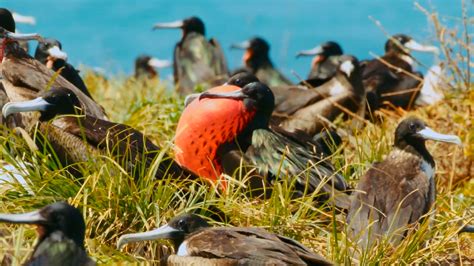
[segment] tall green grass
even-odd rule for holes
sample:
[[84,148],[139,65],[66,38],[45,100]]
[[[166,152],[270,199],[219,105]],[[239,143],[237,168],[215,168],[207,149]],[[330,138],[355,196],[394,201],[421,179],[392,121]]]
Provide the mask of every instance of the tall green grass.
[[[445,78],[463,86],[461,90],[445,89],[448,98],[436,105],[417,109],[403,115],[415,115],[423,119],[437,131],[460,135],[465,145],[461,148],[439,143],[427,143],[437,163],[438,196],[432,218],[423,223],[396,248],[384,243],[366,251],[360,250],[346,236],[345,216],[327,207],[314,207],[311,195],[295,199],[291,197],[292,182],[282,181],[277,183],[268,199],[251,198],[244,184],[247,177],[238,171],[233,175],[227,191],[222,194],[206,184],[190,180],[177,180],[168,176],[158,180],[153,177],[160,158],[137,180],[109,155],[91,156],[90,160],[76,166],[81,172],[81,178],[76,178],[60,165],[53,153],[38,151],[20,135],[5,128],[0,138],[1,160],[9,164],[25,163],[29,184],[34,194],[30,194],[17,183],[0,188],[0,212],[10,213],[28,211],[59,200],[66,200],[81,209],[87,223],[86,246],[89,254],[101,264],[156,262],[173,251],[162,242],[147,242],[127,245],[121,252],[114,248],[120,234],[149,230],[161,225],[179,213],[193,211],[203,213],[212,206],[226,214],[226,220],[218,225],[245,226],[258,226],[293,238],[338,264],[423,264],[432,262],[453,264],[472,263],[474,259],[473,236],[456,234],[464,223],[473,223],[474,185],[472,179],[474,167],[474,90],[465,77],[465,69],[456,66],[460,61],[449,59],[445,62],[452,71]],[[106,79],[86,70],[85,80],[95,99],[105,108],[111,120],[129,125],[141,131],[167,153],[172,154],[173,135],[179,116],[183,109],[183,100],[158,80],[136,80],[121,76]],[[360,129],[352,129],[350,122],[335,122],[338,128],[350,134],[331,159],[353,186],[374,161],[381,160],[391,149],[394,129],[403,116],[392,113],[384,115],[384,121],[379,125],[370,124]],[[36,238],[33,227],[0,224],[0,259],[18,265],[30,255]],[[439,18],[433,17],[436,27],[441,27]],[[466,40],[453,37],[450,41],[458,42]],[[448,40],[443,40],[443,45],[448,46]],[[466,52],[460,51],[460,55],[466,56]]]

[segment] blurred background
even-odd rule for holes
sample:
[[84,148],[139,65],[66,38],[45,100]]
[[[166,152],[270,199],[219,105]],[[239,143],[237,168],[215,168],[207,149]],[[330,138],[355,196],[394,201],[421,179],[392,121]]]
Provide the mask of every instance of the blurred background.
[[[387,38],[385,34],[405,33],[422,43],[435,43],[434,37],[426,16],[416,7],[413,0],[335,0],[331,1],[311,0],[272,0],[258,1],[250,0],[228,1],[217,0],[145,1],[113,0],[43,0],[39,1],[23,0],[1,0],[0,5],[23,15],[36,16],[37,23],[33,26],[21,24],[17,26],[20,32],[38,32],[44,36],[56,38],[62,42],[64,51],[68,52],[70,64],[104,68],[107,74],[117,73],[130,74],[133,70],[133,61],[139,54],[148,54],[163,59],[171,59],[174,46],[181,36],[180,30],[168,30],[152,31],[152,25],[157,22],[173,21],[195,15],[204,20],[208,37],[216,37],[224,49],[229,66],[233,69],[241,65],[242,51],[228,49],[232,43],[242,41],[256,35],[264,37],[271,45],[271,56],[277,67],[287,76],[296,81],[293,71],[305,78],[310,68],[311,57],[296,59],[295,55],[298,50],[311,48],[324,41],[335,40],[341,44],[345,53],[356,55],[360,59],[372,58],[371,52],[379,55],[383,55],[383,45]],[[439,12],[447,26],[462,25],[459,20],[461,16],[461,5],[444,0],[422,0],[417,3],[429,10]],[[431,54],[413,54],[428,66],[437,60]],[[171,75],[173,69],[160,70],[164,78]],[[380,20],[383,29],[376,25],[375,20]],[[472,4],[468,16],[473,17]],[[30,48],[34,51],[37,45],[33,43]]]

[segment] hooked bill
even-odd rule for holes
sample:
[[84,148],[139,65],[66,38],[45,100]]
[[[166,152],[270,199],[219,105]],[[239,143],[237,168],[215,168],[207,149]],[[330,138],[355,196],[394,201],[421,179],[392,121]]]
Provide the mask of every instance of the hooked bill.
[[[242,101],[232,99],[218,98],[202,98],[204,99],[195,98],[186,108],[182,114],[177,127],[175,138],[175,153],[176,161],[182,166],[202,177],[214,182],[218,180],[222,172],[221,162],[217,152],[219,148],[222,144],[233,142],[240,133],[254,116],[254,112],[249,112],[245,107]],[[231,85],[223,85],[209,90],[208,92],[227,92],[239,90],[239,87]],[[225,182],[220,183],[225,187]]]

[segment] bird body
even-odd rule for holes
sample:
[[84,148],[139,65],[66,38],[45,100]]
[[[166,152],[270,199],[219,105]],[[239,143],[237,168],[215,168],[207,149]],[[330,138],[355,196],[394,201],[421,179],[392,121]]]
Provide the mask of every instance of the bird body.
[[429,139],[457,144],[461,144],[460,139],[456,136],[437,133],[426,126],[423,121],[413,117],[410,117],[400,122],[395,132],[395,144],[393,149],[382,162],[374,163],[360,180],[353,195],[347,218],[350,230],[350,236],[360,245],[367,248],[386,236],[389,242],[396,245],[404,238],[408,230],[422,220],[432,207],[435,199],[436,192],[434,174],[435,162],[425,146],[425,141]]
[[330,265],[333,264],[321,256],[314,253],[303,245],[292,239],[286,237],[271,233],[263,229],[248,227],[212,227],[203,219],[197,215],[189,214],[184,214],[171,219],[168,224],[154,230],[148,232],[122,235],[117,244],[118,249],[128,243],[146,240],[162,239],[171,239],[174,243],[177,256],[181,257],[209,259],[220,259],[219,265]]

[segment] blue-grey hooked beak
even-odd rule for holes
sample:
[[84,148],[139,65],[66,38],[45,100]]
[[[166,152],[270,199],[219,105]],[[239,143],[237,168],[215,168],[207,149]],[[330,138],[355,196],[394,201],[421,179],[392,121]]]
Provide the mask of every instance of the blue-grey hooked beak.
[[1,28],[0,32],[0,36],[6,38],[19,41],[23,41],[36,40],[42,43],[43,39],[39,34],[35,33],[26,34],[20,33],[13,33]]
[[319,55],[323,53],[324,51],[322,47],[323,46],[317,46],[312,49],[308,50],[303,50],[298,52],[296,56],[297,58],[303,56],[310,56]]
[[251,44],[250,46],[250,41],[244,41],[244,42],[232,44],[230,48],[233,49],[240,49],[244,50],[250,48]]
[[405,47],[411,50],[422,52],[431,52],[437,54],[439,53],[439,49],[437,47],[433,46],[423,45],[419,43],[412,39],[404,44]]
[[241,100],[249,97],[248,95],[243,93],[242,89],[238,89],[238,90],[227,92],[204,92],[199,96],[199,100],[203,99],[204,98],[219,98],[236,99]]
[[40,111],[46,111],[47,109],[51,104],[46,101],[41,97],[39,97],[35,99],[30,101],[18,102],[9,102],[4,105],[2,109],[2,114],[5,118],[12,114],[21,112]]
[[179,229],[175,229],[167,224],[155,229],[147,232],[128,234],[122,235],[119,239],[117,243],[117,249],[119,249],[128,243],[138,242],[143,241],[161,239],[172,239],[185,233]]
[[425,127],[425,128],[417,132],[422,138],[429,140],[439,141],[444,142],[451,143],[459,145],[462,145],[461,139],[458,136],[454,135],[447,135],[436,132],[430,128],[429,127]]
[[36,24],[36,18],[32,16],[27,16],[19,14],[20,13],[13,12],[12,15],[16,23],[21,23],[25,24],[34,25]]
[[152,58],[148,61],[148,65],[151,67],[156,68],[166,68],[172,66],[173,62],[169,60],[163,60],[156,58]]
[[39,210],[36,210],[31,212],[19,214],[0,214],[0,222],[8,223],[21,224],[38,224],[45,223],[46,219],[41,215]]
[[48,54],[53,57],[57,59],[61,59],[65,61],[67,61],[67,59],[68,55],[57,46],[55,45],[47,50]]
[[182,20],[177,21],[164,23],[158,23],[154,24],[153,29],[153,30],[160,29],[171,29],[182,28],[184,24],[184,21]]

